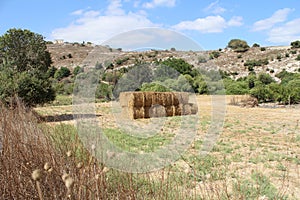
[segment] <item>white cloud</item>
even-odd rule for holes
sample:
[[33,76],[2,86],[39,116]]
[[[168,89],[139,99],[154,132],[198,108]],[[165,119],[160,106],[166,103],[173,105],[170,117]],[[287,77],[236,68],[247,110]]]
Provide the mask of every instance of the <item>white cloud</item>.
[[121,0],[111,0],[111,2],[108,7],[106,13],[106,15],[124,15],[125,13],[123,9],[122,8]]
[[277,43],[289,43],[295,40],[299,40],[300,38],[300,18],[299,18],[288,22],[281,26],[271,29],[268,35],[269,35],[268,39],[266,39],[270,42]]
[[233,17],[229,20],[227,24],[229,25],[227,26],[242,26],[243,24],[243,18],[240,16],[235,16]]
[[146,16],[144,12],[139,12],[135,13],[131,12],[126,13],[122,8],[121,0],[113,0],[110,4],[106,10],[105,15],[101,15],[99,11],[92,10],[86,11],[76,11],[72,13],[78,15],[78,19],[66,27],[58,28],[52,31],[51,38],[54,39],[58,38],[63,39],[66,41],[73,42],[90,41],[98,44],[101,43],[115,35],[123,32],[139,28],[150,27],[159,27],[160,25],[152,23]]
[[223,13],[227,10],[219,5],[219,0],[218,0],[214,2],[213,2],[205,8],[204,9],[205,12],[212,13],[218,15]]
[[199,18],[193,21],[185,21],[181,22],[178,24],[173,26],[174,29],[179,30],[194,30],[198,31],[202,33],[216,33],[223,32],[224,29],[230,26],[241,26],[242,24],[242,17],[235,16],[230,20],[227,23],[226,21],[223,17],[219,16],[208,16],[204,18]]
[[174,7],[176,4],[176,0],[153,0],[150,2],[144,3],[143,6],[145,8],[147,8],[151,9],[149,8],[162,7]]
[[275,24],[280,23],[286,21],[288,14],[294,10],[289,8],[285,8],[283,9],[277,10],[271,17],[261,20],[258,21],[254,23],[253,27],[253,31],[258,31],[267,30],[273,27]]
[[79,15],[83,14],[84,10],[82,9],[78,10],[77,10],[71,13],[71,15]]

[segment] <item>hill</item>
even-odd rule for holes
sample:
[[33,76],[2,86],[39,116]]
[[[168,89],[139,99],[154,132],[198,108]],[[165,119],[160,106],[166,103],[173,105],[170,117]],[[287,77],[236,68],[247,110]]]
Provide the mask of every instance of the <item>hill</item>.
[[219,69],[228,73],[235,79],[247,76],[251,70],[257,73],[262,72],[268,73],[273,77],[278,73],[284,69],[289,72],[299,72],[300,68],[300,61],[295,59],[300,55],[300,50],[293,49],[289,46],[257,47],[252,47],[247,51],[243,53],[238,53],[228,48],[211,51],[204,51],[200,52],[188,51],[153,50],[142,52],[133,52],[123,51],[120,49],[113,49],[107,46],[96,46],[73,43],[69,43],[65,44],[49,44],[48,49],[51,54],[53,63],[52,65],[59,68],[63,66],[71,69],[77,66],[94,66],[97,62],[102,63],[110,63],[114,68],[127,67],[135,64],[138,62],[152,62],[160,60],[164,60],[171,57],[183,59],[197,68],[214,69]]

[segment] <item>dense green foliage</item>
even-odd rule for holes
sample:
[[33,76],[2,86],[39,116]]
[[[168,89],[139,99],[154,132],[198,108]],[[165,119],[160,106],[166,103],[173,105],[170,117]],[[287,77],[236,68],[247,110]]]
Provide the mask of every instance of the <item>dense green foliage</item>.
[[49,70],[51,63],[51,58],[46,46],[46,43],[41,35],[32,32],[28,30],[14,29],[9,29],[4,35],[0,37],[0,100],[7,104],[12,103],[12,100],[16,97],[20,98],[24,102],[26,106],[30,107],[48,102],[54,100],[55,96],[55,92],[52,87],[49,77],[53,74]]
[[293,48],[300,48],[300,42],[298,39],[297,41],[291,42],[292,49]]
[[60,80],[66,77],[70,76],[71,72],[67,67],[61,67],[60,69],[56,70],[55,75],[54,73],[54,78],[58,80]]
[[291,104],[300,103],[300,74],[288,72],[284,70],[275,76],[281,79],[281,83],[276,83],[274,79],[270,75],[266,73],[261,73],[257,75],[251,74],[244,78],[241,78],[235,81],[228,77],[224,79],[224,83],[226,90],[226,94],[249,94],[259,100],[259,102],[278,102],[284,104]]

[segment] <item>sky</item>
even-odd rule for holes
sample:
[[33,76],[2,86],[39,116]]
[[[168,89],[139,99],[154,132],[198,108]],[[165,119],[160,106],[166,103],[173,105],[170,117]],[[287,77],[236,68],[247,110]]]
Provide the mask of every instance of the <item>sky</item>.
[[[177,43],[186,39],[193,41],[205,50],[213,50],[226,47],[230,39],[243,39],[251,46],[255,43],[265,46],[289,45],[292,41],[300,40],[300,4],[298,0],[203,0],[0,0],[0,36],[11,28],[28,29],[44,36],[46,40],[52,41],[56,39],[62,39],[67,42],[92,42],[96,44],[105,44],[113,38],[126,33],[132,37],[119,37],[125,42],[143,41],[150,37],[141,34],[140,30],[147,29],[149,34],[155,35],[151,30],[156,30],[162,34],[156,36],[156,41],[163,41],[172,36],[164,33],[174,33]],[[123,42],[121,42],[115,45],[122,48]],[[176,37],[181,34],[181,39]],[[163,43],[159,47],[164,48]],[[155,42],[152,46],[158,45]]]

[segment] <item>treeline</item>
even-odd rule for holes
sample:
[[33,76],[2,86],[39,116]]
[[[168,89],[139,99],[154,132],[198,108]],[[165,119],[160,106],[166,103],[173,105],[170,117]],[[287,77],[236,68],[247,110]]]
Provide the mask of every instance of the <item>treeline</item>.
[[277,82],[269,73],[263,73],[255,74],[255,72],[250,72],[248,76],[233,80],[228,72],[221,71],[197,69],[182,59],[170,58],[164,61],[158,61],[154,64],[146,63],[142,64],[140,63],[128,68],[122,68],[118,70],[109,70],[103,72],[99,80],[99,85],[96,91],[96,98],[101,98],[107,100],[117,98],[119,93],[123,91],[157,91],[161,92],[172,91],[177,91],[194,92],[198,94],[221,94],[236,95],[249,94],[259,100],[259,102],[278,102],[284,104],[295,104],[300,102],[300,73],[292,73],[284,70],[276,74]]

